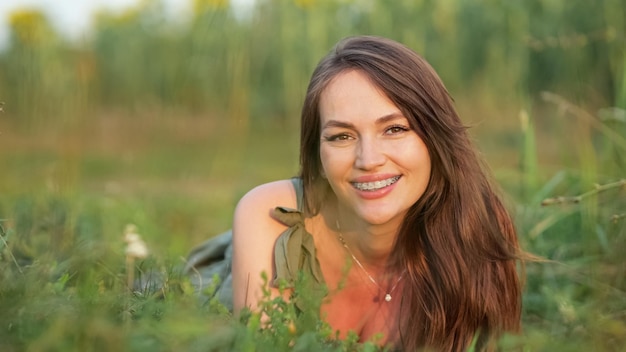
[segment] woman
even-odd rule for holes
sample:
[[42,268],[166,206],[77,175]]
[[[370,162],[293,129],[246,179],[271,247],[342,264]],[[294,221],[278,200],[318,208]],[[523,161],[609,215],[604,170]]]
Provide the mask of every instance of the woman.
[[300,159],[301,167],[299,178],[268,183],[253,189],[240,200],[234,215],[232,277],[234,310],[254,309],[262,295],[262,271],[273,277],[272,293],[278,295],[277,281],[292,281],[299,271],[308,272],[316,283],[326,286],[330,292],[322,307],[322,317],[344,337],[352,329],[364,341],[382,333],[381,344],[390,344],[401,349],[465,350],[473,341],[485,347],[504,332],[514,332],[520,329],[521,291],[516,265],[520,252],[513,224],[496,191],[452,104],[452,100],[435,72],[426,61],[405,46],[385,38],[362,36],[343,39],[319,64],[312,76],[302,110]]

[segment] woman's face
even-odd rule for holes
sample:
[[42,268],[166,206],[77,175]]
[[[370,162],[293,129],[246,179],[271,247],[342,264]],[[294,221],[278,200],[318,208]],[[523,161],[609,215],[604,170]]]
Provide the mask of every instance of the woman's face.
[[338,203],[343,213],[351,213],[367,224],[378,225],[394,222],[399,224],[408,210],[423,194],[428,184],[431,171],[431,160],[425,144],[415,131],[411,129],[408,119],[401,113],[400,109],[372,84],[365,74],[355,69],[341,73],[333,79],[322,93],[319,106],[321,127],[320,156],[324,175],[338,199]]

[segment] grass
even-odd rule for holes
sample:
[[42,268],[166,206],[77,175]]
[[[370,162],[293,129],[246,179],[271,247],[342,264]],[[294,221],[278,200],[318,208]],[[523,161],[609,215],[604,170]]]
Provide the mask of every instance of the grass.
[[[343,341],[334,341],[331,329],[317,318],[315,309],[296,318],[293,306],[280,301],[266,301],[266,314],[273,320],[272,329],[258,329],[260,316],[251,313],[235,320],[215,300],[202,305],[180,268],[190,247],[229,228],[234,204],[245,191],[262,182],[295,175],[297,167],[297,146],[292,129],[261,124],[244,131],[217,120],[194,116],[131,116],[117,113],[100,115],[89,124],[24,131],[5,122],[0,128],[0,162],[3,167],[0,182],[0,351],[129,351],[316,350],[320,351],[375,350],[374,344],[357,344],[354,336]],[[590,161],[571,156],[567,147],[545,150],[553,136],[531,128],[537,113],[529,113],[525,131],[515,126],[502,131],[512,139],[494,137],[488,126],[477,126],[473,133],[490,148],[485,152],[516,213],[520,237],[526,249],[549,260],[529,264],[524,303],[524,335],[503,339],[504,350],[520,347],[527,351],[620,351],[626,344],[626,268],[622,257],[626,243],[623,150],[619,142],[603,140],[602,130],[582,131],[578,141],[580,154],[604,148],[618,151],[610,162],[599,156]],[[128,291],[124,229],[129,223],[135,224],[151,252],[147,258],[134,261],[135,275],[154,275],[164,285]],[[578,131],[577,123],[544,109],[542,117],[568,121],[560,127]],[[588,182],[590,175],[603,186],[596,188]],[[586,174],[577,169],[582,165],[595,168]],[[511,161],[521,155],[519,164]]]

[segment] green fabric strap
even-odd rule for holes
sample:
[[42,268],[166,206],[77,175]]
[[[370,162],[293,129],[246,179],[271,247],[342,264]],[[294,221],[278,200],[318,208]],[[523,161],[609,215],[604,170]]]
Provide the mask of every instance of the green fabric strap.
[[276,207],[273,211],[272,215],[278,220],[289,227],[286,231],[281,234],[277,240],[275,247],[275,254],[274,258],[275,262],[276,274],[272,282],[275,287],[279,286],[281,282],[287,283],[287,287],[292,287],[297,278],[299,273],[302,272],[312,278],[316,286],[323,286],[325,283],[319,262],[316,256],[316,249],[312,235],[306,231],[304,223],[304,216],[302,210],[302,185],[300,179],[292,179],[297,196],[298,210],[284,207]]

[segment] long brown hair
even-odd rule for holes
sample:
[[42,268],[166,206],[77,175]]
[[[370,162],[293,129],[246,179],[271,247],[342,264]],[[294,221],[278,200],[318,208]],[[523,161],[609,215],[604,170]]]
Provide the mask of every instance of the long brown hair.
[[328,184],[321,175],[319,102],[321,93],[335,76],[347,70],[358,70],[366,74],[371,80],[403,113],[426,145],[431,158],[432,170],[429,184],[424,194],[409,210],[400,229],[391,257],[390,269],[407,272],[403,288],[401,312],[409,312],[399,317],[400,337],[395,346],[404,350],[429,349],[448,351],[463,351],[474,341],[480,349],[491,349],[496,338],[505,332],[517,332],[520,328],[521,302],[521,286],[516,266],[521,254],[512,220],[501,200],[487,169],[474,147],[446,89],[433,68],[420,56],[405,46],[390,39],[368,36],[345,38],[319,63],[310,80],[301,116],[300,176],[304,187],[305,210],[310,214],[318,213],[329,190]]

